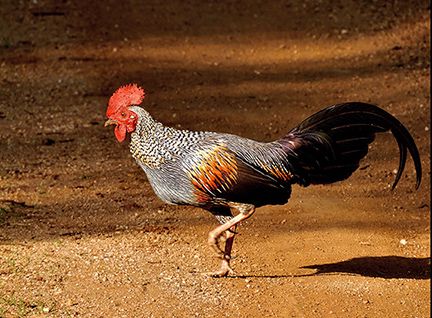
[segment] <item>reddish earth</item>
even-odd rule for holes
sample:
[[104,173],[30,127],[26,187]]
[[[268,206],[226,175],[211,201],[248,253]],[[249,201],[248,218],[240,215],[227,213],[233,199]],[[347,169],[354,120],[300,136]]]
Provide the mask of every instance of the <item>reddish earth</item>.
[[[2,1],[0,12],[0,317],[193,317],[428,317],[430,312],[430,170],[429,165],[430,115],[429,10],[427,1],[259,1],[221,2],[104,1],[94,5],[84,1],[32,1]],[[424,170],[422,187],[415,192],[415,176],[411,160],[396,191],[389,191],[398,163],[398,147],[389,133],[378,137],[359,170],[349,180],[329,186],[295,187],[289,205],[260,208],[242,227],[234,247],[236,275],[222,280],[200,275],[219,266],[206,245],[207,232],[217,224],[211,215],[199,209],[164,205],[154,195],[144,175],[130,157],[127,144],[118,144],[111,129],[103,128],[105,108],[110,94],[120,85],[134,81],[145,87],[148,95],[143,106],[165,124],[191,129],[224,131],[262,140],[277,138],[315,111],[334,103],[357,100],[375,103],[396,116],[408,127],[419,147]]]

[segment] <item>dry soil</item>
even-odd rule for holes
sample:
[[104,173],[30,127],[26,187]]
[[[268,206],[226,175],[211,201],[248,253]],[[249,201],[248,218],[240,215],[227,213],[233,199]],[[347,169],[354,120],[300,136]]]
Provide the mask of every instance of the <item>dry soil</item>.
[[[430,122],[429,5],[426,1],[295,0],[291,1],[97,1],[3,1],[0,6],[0,317],[419,317],[430,317],[430,240],[429,165]],[[133,81],[146,88],[145,108],[164,124],[182,128],[228,132],[260,140],[271,140],[281,136],[310,114],[332,104],[352,100],[376,103],[400,119],[409,128],[420,150],[424,170],[422,187],[417,192],[411,159],[395,192],[390,190],[398,163],[398,149],[391,134],[378,136],[362,166],[349,180],[328,186],[294,187],[291,201],[287,205],[260,208],[240,229],[234,247],[234,276],[218,279],[200,275],[219,266],[206,244],[207,234],[218,223],[211,215],[200,209],[164,205],[153,193],[146,178],[129,154],[127,142],[119,145],[110,128],[103,128],[107,99],[118,86]]]

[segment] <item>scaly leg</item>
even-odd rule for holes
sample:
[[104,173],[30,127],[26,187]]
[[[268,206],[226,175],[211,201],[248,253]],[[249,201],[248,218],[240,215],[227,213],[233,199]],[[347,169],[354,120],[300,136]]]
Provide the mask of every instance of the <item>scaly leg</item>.
[[234,272],[230,266],[231,254],[234,239],[235,235],[236,226],[233,226],[233,227],[225,232],[225,247],[224,254],[222,258],[220,270],[212,273],[211,272],[210,276],[217,277],[223,277],[228,275],[232,275]]
[[[233,271],[229,265],[234,238],[237,225],[242,221],[250,217],[254,213],[255,209],[254,205],[246,204],[237,204],[232,206],[233,208],[237,208],[240,213],[226,223],[219,226],[215,229],[210,232],[209,235],[208,242],[210,246],[216,253],[218,257],[222,259],[221,269],[218,271],[212,274],[212,276],[221,277],[226,276],[233,273]],[[219,245],[219,240],[223,233],[227,233],[226,234],[225,250],[222,250]]]

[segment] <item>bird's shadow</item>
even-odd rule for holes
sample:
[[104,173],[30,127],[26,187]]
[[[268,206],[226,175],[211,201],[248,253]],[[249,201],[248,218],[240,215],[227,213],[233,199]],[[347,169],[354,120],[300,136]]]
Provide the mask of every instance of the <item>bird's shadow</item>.
[[231,276],[234,278],[242,278],[255,277],[270,278],[293,277],[302,277],[340,273],[369,277],[395,279],[430,279],[431,260],[429,257],[423,258],[418,258],[394,256],[379,256],[375,257],[359,257],[333,263],[309,265],[300,267],[303,269],[312,269],[317,270],[313,273],[309,274],[275,275],[253,275]]

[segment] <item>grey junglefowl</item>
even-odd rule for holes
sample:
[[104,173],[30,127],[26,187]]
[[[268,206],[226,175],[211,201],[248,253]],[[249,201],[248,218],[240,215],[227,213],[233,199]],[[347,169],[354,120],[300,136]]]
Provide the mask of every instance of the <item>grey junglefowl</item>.
[[[212,213],[221,224],[209,233],[208,243],[222,260],[221,267],[213,276],[226,276],[234,273],[230,266],[231,252],[237,224],[253,215],[256,207],[268,205],[281,205],[287,203],[291,193],[291,185],[296,184],[306,187],[312,184],[327,184],[347,179],[359,166],[359,162],[368,152],[368,146],[374,139],[376,133],[390,130],[398,143],[400,154],[399,166],[393,186],[397,185],[404,169],[408,150],[413,160],[416,173],[416,189],[421,183],[421,164],[418,150],[412,136],[400,121],[379,107],[361,102],[349,102],[328,107],[312,115],[279,139],[271,142],[260,142],[226,133],[180,130],[165,126],[152,118],[149,113],[139,106],[144,98],[144,90],[133,83],[119,88],[109,99],[106,115],[108,119],[104,126],[115,125],[115,136],[119,142],[124,141],[127,133],[131,134],[130,150],[138,165],[144,170],[155,193],[166,203],[200,207]],[[221,248],[222,240],[226,245]],[[234,217],[233,210],[238,212]]]

